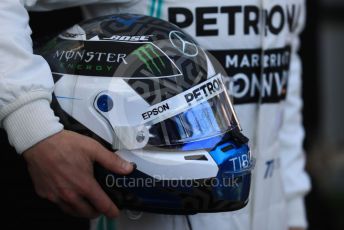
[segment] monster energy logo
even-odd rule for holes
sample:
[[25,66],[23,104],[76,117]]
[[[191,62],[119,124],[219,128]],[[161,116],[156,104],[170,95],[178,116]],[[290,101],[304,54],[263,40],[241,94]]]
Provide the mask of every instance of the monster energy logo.
[[113,66],[109,65],[100,65],[84,64],[66,63],[59,63],[59,67],[62,69],[69,70],[79,73],[80,71],[82,72],[87,71],[100,72],[109,73],[113,72]]
[[145,65],[148,70],[153,73],[154,73],[154,70],[159,72],[161,75],[162,71],[159,66],[159,62],[164,69],[166,66],[159,54],[158,54],[154,48],[154,46],[150,44],[146,44],[146,45],[140,47],[134,51],[133,50],[133,54],[139,58]]

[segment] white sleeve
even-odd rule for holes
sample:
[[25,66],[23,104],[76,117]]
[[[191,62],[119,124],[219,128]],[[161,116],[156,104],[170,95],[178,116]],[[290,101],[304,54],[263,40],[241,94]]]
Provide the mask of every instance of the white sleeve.
[[300,28],[294,36],[293,34],[291,63],[289,76],[287,97],[285,103],[285,107],[283,119],[283,125],[279,137],[282,149],[281,154],[281,162],[283,177],[284,190],[287,198],[288,218],[288,223],[290,227],[301,227],[306,228],[307,226],[306,211],[305,213],[304,198],[305,194],[310,190],[310,181],[308,175],[305,170],[305,154],[303,149],[304,131],[302,123],[302,114],[301,112],[303,103],[301,98],[302,72],[301,60],[297,53],[299,48],[300,41],[298,36],[303,27],[305,17],[305,13],[303,13],[300,19]]
[[59,122],[57,118],[50,107],[50,103],[52,95],[53,83],[51,72],[49,67],[45,60],[40,56],[33,54],[31,37],[31,30],[28,23],[29,18],[28,13],[21,0],[1,0],[0,5],[0,108],[0,124],[7,132],[10,143],[15,147],[18,153],[21,153],[40,141],[62,130],[63,126]]
[[21,0],[29,10],[36,11],[44,11],[60,9],[70,7],[74,7],[84,5],[100,3],[112,3],[110,4],[119,3],[125,3],[133,1],[134,0]]

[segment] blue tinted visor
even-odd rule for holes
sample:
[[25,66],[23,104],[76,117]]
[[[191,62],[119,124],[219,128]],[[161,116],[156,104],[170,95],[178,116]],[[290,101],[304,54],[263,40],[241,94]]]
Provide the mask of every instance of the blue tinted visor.
[[230,101],[226,91],[225,91],[208,100],[190,108],[184,112],[180,113],[175,116],[153,125],[149,126],[149,134],[150,136],[147,147],[178,148],[184,150],[211,149],[226,138],[226,134],[233,129],[238,128],[238,124]]

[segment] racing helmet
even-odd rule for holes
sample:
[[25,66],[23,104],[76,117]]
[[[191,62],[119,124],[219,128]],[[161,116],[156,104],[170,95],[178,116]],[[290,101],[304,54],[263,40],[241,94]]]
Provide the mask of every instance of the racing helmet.
[[220,66],[186,33],[176,26],[163,20],[147,16],[132,14],[120,14],[99,17],[81,22],[64,31],[52,39],[37,52],[47,60],[52,71],[55,84],[52,107],[66,129],[94,138],[124,159],[137,165],[136,169],[129,175],[118,175],[95,163],[94,172],[96,179],[109,196],[120,209],[176,214],[190,214],[202,212],[219,212],[236,210],[245,206],[248,201],[253,163],[247,139],[242,133],[228,93],[223,83]]

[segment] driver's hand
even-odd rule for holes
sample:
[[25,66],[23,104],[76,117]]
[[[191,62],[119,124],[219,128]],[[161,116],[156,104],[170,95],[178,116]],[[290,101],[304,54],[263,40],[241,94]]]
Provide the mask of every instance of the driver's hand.
[[64,130],[42,141],[26,151],[23,155],[28,165],[28,169],[30,173],[36,191],[38,195],[51,201],[57,204],[66,212],[72,215],[82,217],[93,218],[101,214],[103,214],[110,218],[116,217],[119,211],[115,205],[105,193],[94,178],[93,173],[93,163],[97,162],[110,171],[120,174],[129,174],[133,169],[133,165],[122,159],[112,152],[109,151],[96,141],[91,138],[69,131]]

